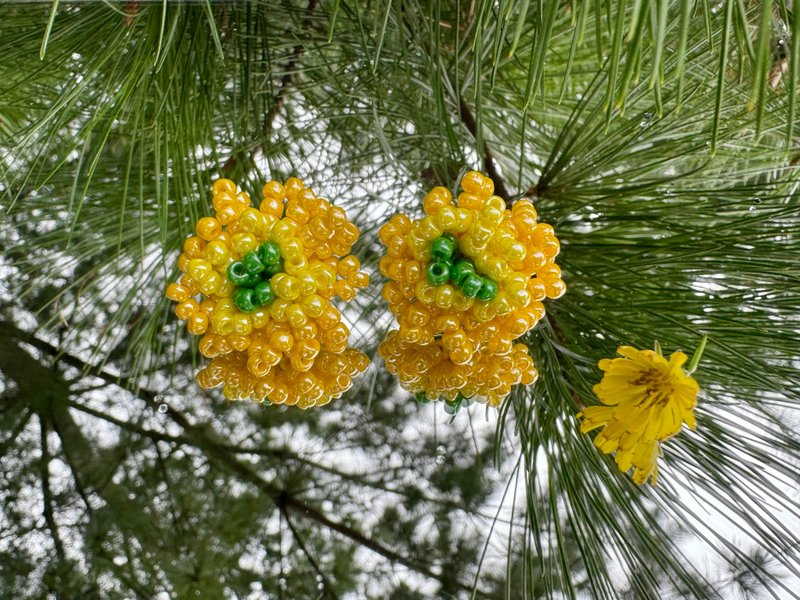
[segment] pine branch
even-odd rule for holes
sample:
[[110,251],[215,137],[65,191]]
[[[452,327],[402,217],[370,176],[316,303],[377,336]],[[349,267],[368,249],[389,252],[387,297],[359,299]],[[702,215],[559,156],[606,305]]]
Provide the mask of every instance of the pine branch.
[[323,597],[326,596],[336,599],[337,597],[333,590],[333,587],[331,583],[322,571],[316,560],[312,557],[303,540],[296,528],[292,522],[289,514],[286,510],[285,506],[280,506],[280,509],[295,540],[316,573],[321,580],[323,585]]
[[[495,193],[505,201],[508,208],[512,206],[512,199],[505,182],[498,172],[494,156],[486,142],[484,142],[484,156],[483,156],[485,167],[490,178],[494,181]],[[474,115],[465,100],[461,97],[460,102],[460,116],[463,123],[474,138],[478,138],[477,124]]]
[[53,513],[52,495],[49,472],[50,456],[47,439],[47,430],[45,418],[39,416],[40,430],[40,445],[42,454],[40,462],[40,469],[41,485],[43,497],[43,514],[52,538],[59,566],[64,564],[65,557],[64,548]]
[[[432,579],[445,583],[445,579],[440,575],[432,571],[428,565],[394,551],[352,527],[332,520],[321,512],[284,490],[275,487],[244,463],[231,456],[229,449],[209,437],[205,429],[193,424],[179,411],[168,405],[167,414],[191,436],[192,444],[205,452],[207,457],[222,467],[238,475],[255,486],[274,501],[279,508],[290,509],[332,531],[336,531],[360,545],[387,559],[393,563],[399,564]],[[78,357],[62,350],[8,323],[1,323],[0,330],[5,329],[9,336],[29,344],[46,353],[55,361],[70,365],[84,373],[100,378],[124,389],[131,390],[137,382],[123,376],[116,376],[103,368],[88,364]],[[136,396],[155,409],[160,405],[157,392],[139,387],[135,392]],[[459,589],[472,590],[472,586],[456,582]]]
[[[237,166],[241,158],[246,155],[252,158],[258,152],[263,150],[265,145],[269,142],[275,120],[286,102],[289,91],[295,80],[295,73],[305,52],[305,44],[297,43],[293,48],[285,67],[285,74],[280,78],[279,86],[269,110],[265,116],[260,139],[246,149],[234,152],[231,156],[221,167],[222,174],[228,174]],[[300,33],[301,37],[311,24],[310,14],[316,9],[319,0],[309,0],[306,10],[306,15],[301,23]]]

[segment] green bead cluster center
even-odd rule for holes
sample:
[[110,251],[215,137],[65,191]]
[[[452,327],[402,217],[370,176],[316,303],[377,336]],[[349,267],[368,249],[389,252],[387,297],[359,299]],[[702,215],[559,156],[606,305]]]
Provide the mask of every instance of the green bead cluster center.
[[270,284],[271,276],[283,271],[283,262],[279,245],[273,242],[264,242],[254,251],[249,252],[243,256],[242,260],[231,263],[227,269],[228,279],[237,286],[233,296],[233,300],[238,309],[244,312],[252,312],[258,308],[269,305],[275,300],[276,296]]
[[434,285],[439,286],[451,281],[462,290],[465,296],[483,301],[490,301],[497,295],[498,291],[497,283],[487,277],[477,273],[474,263],[467,258],[461,258],[457,242],[452,234],[447,233],[433,240],[431,247],[431,251],[433,259],[426,267],[427,280]]

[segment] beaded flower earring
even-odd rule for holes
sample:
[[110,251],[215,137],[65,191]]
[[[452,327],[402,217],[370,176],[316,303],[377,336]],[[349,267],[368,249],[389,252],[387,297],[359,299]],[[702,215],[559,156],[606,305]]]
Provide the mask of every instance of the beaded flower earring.
[[285,185],[272,180],[263,187],[263,198],[258,209],[251,206],[249,196],[229,180],[217,179],[212,188],[215,217],[202,217],[196,224],[197,235],[187,238],[177,263],[183,273],[178,282],[168,285],[166,296],[178,303],[175,312],[193,335],[202,335],[199,344],[200,353],[213,360],[199,372],[196,379],[203,389],[224,385],[224,395],[229,399],[250,399],[267,403],[296,405],[302,408],[324,405],[350,388],[353,376],[367,368],[369,361],[365,354],[348,346],[349,329],[331,301],[335,295],[348,302],[370,282],[356,257],[348,254],[360,231],[347,219],[344,210],[317,196],[297,178],[290,178]]
[[401,385],[421,402],[444,399],[447,411],[453,414],[473,399],[496,406],[510,393],[512,385],[533,383],[538,375],[526,345],[512,342],[534,327],[546,312],[541,300],[558,298],[567,291],[558,266],[553,262],[561,247],[551,225],[538,223],[536,210],[528,199],[518,200],[510,210],[494,192],[493,180],[473,170],[463,177],[456,206],[447,188],[436,187],[424,197],[425,218],[414,221],[399,213],[380,229],[379,235],[388,252],[379,263],[380,272],[389,279],[381,292],[398,321],[398,329],[390,331],[378,349],[390,372],[398,377]]

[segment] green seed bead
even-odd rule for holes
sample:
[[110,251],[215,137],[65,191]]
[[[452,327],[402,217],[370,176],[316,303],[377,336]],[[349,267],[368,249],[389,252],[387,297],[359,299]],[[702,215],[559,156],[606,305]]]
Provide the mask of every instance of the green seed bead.
[[265,269],[265,265],[256,252],[249,252],[243,257],[242,261],[247,271],[250,275],[258,275]]
[[238,288],[235,292],[233,297],[234,303],[242,312],[251,312],[255,310],[257,306],[257,299],[254,290],[247,288]]
[[445,402],[444,409],[446,413],[453,415],[457,414],[461,408],[461,399],[457,398],[451,401],[446,399]]
[[276,296],[269,282],[262,282],[256,286],[254,290],[258,303],[262,306],[268,305],[274,301]]
[[454,249],[451,257],[454,262],[458,257],[460,253],[457,238],[453,234],[449,233],[444,233],[441,237],[445,239],[449,240],[453,243]]
[[493,280],[485,279],[477,295],[477,298],[482,301],[489,301],[495,298],[498,292],[498,288],[497,284]]
[[228,266],[227,271],[227,276],[230,281],[237,285],[245,285],[251,277],[242,261],[235,261]]
[[271,263],[266,264],[265,272],[263,273],[270,277],[275,274],[284,271],[284,266],[283,259],[279,258],[277,262]]
[[469,298],[475,298],[482,287],[484,282],[483,278],[474,273],[470,273],[464,278],[460,287],[465,296]]
[[436,261],[428,264],[426,268],[426,274],[430,283],[437,286],[441,285],[447,282],[449,277],[449,268],[447,263],[443,261]]
[[455,240],[442,236],[433,241],[431,248],[432,255],[435,260],[446,260],[451,259],[455,252],[457,247]]
[[258,253],[259,257],[266,266],[278,263],[281,258],[281,253],[280,246],[274,242],[265,242],[258,248]]
[[473,263],[466,259],[460,259],[455,263],[454,267],[450,272],[450,277],[456,285],[461,286],[468,275],[475,274],[475,268]]

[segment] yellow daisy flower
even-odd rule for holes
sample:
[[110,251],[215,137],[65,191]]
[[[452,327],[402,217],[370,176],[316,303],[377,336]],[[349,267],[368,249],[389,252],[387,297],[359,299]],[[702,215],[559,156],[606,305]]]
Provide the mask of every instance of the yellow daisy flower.
[[674,352],[667,361],[660,353],[649,350],[638,350],[629,346],[620,346],[617,352],[624,358],[602,359],[598,365],[605,373],[601,382],[592,389],[604,405],[587,407],[577,417],[582,418],[581,431],[587,432],[599,427],[604,429],[594,438],[594,444],[605,454],[616,452],[615,460],[621,471],[625,472],[634,467],[633,481],[640,485],[651,479],[654,484],[657,478],[657,463],[661,442],[677,434],[685,422],[692,430],[696,426],[694,412],[699,385],[682,367],[688,359],[684,352]]

